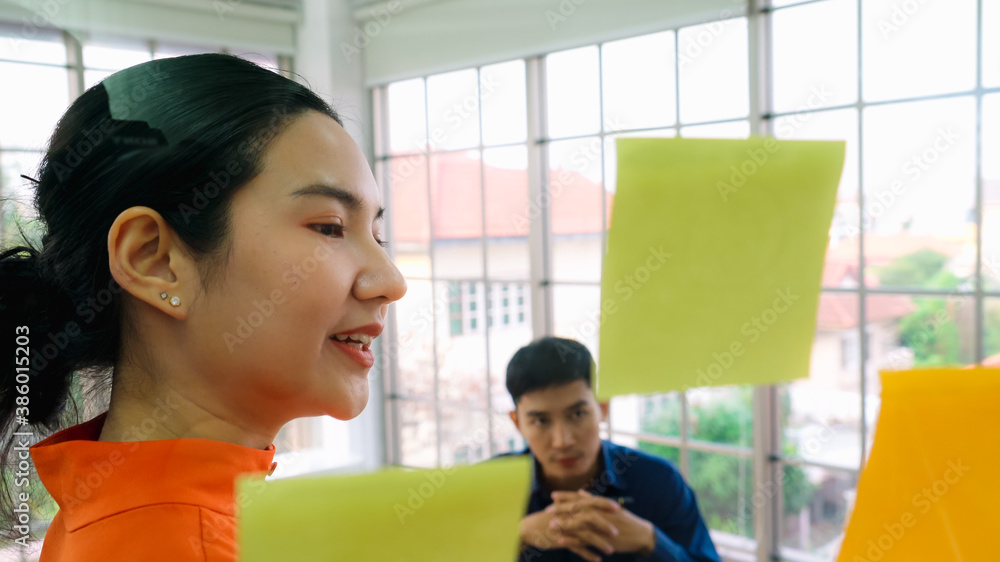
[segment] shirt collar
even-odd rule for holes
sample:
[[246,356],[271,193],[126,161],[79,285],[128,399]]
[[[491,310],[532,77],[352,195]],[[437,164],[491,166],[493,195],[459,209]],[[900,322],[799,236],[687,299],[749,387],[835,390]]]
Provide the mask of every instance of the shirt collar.
[[[615,469],[620,465],[614,464],[619,451],[620,447],[609,441],[602,440],[599,461],[602,465],[597,477],[590,488],[596,488],[600,495],[605,495],[610,491],[624,491],[626,488],[622,470]],[[531,494],[548,494],[548,490],[542,480],[542,470],[539,461],[527,447],[523,452],[532,456],[532,483]]]
[[127,510],[160,503],[178,503],[202,506],[230,516],[235,515],[234,489],[236,476],[243,473],[269,472],[276,449],[273,444],[262,450],[230,443],[200,438],[183,438],[147,441],[111,442],[98,440],[108,412],[104,412],[91,420],[65,429],[28,448],[40,479],[60,508],[69,531],[73,531],[96,520]]

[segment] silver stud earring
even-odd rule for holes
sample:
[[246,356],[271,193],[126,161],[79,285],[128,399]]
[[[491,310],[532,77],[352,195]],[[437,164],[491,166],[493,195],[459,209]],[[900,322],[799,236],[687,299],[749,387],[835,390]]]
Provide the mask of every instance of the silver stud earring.
[[[172,306],[176,307],[180,306],[181,302],[180,297],[176,296],[172,296],[169,301]],[[160,295],[161,299],[166,299],[169,295],[165,292],[161,292]]]

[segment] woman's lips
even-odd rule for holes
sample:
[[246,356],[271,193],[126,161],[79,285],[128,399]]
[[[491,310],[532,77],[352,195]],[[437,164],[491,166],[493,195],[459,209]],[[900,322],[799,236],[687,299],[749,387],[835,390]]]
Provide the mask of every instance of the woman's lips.
[[335,338],[330,338],[330,341],[341,351],[361,366],[365,368],[371,368],[374,363],[374,355],[370,348],[364,349],[360,349]]

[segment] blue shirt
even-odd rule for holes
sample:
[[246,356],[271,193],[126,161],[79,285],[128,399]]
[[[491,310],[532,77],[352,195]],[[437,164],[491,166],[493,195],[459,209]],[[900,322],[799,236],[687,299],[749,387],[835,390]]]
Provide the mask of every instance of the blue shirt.
[[[605,562],[627,562],[641,560],[660,562],[719,562],[720,558],[715,549],[698,508],[695,495],[673,464],[668,460],[610,442],[602,439],[601,466],[598,476],[588,488],[591,493],[615,499],[626,498],[624,508],[655,525],[656,544],[654,551],[646,558],[634,553],[616,553],[610,556],[602,555]],[[539,462],[535,459],[533,473],[533,483],[526,515],[542,511],[553,502],[550,491],[543,484]],[[520,555],[519,562],[566,562],[583,560],[568,549],[542,550],[528,546]],[[531,454],[529,448],[519,453],[508,453],[500,456]]]

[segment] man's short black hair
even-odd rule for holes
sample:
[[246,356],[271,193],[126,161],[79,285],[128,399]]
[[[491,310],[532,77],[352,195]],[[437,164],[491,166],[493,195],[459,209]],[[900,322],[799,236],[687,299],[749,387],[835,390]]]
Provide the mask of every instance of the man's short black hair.
[[506,386],[516,406],[523,395],[530,392],[571,383],[582,379],[590,388],[593,362],[591,353],[584,345],[577,341],[564,338],[549,336],[534,341],[518,350],[507,365]]

